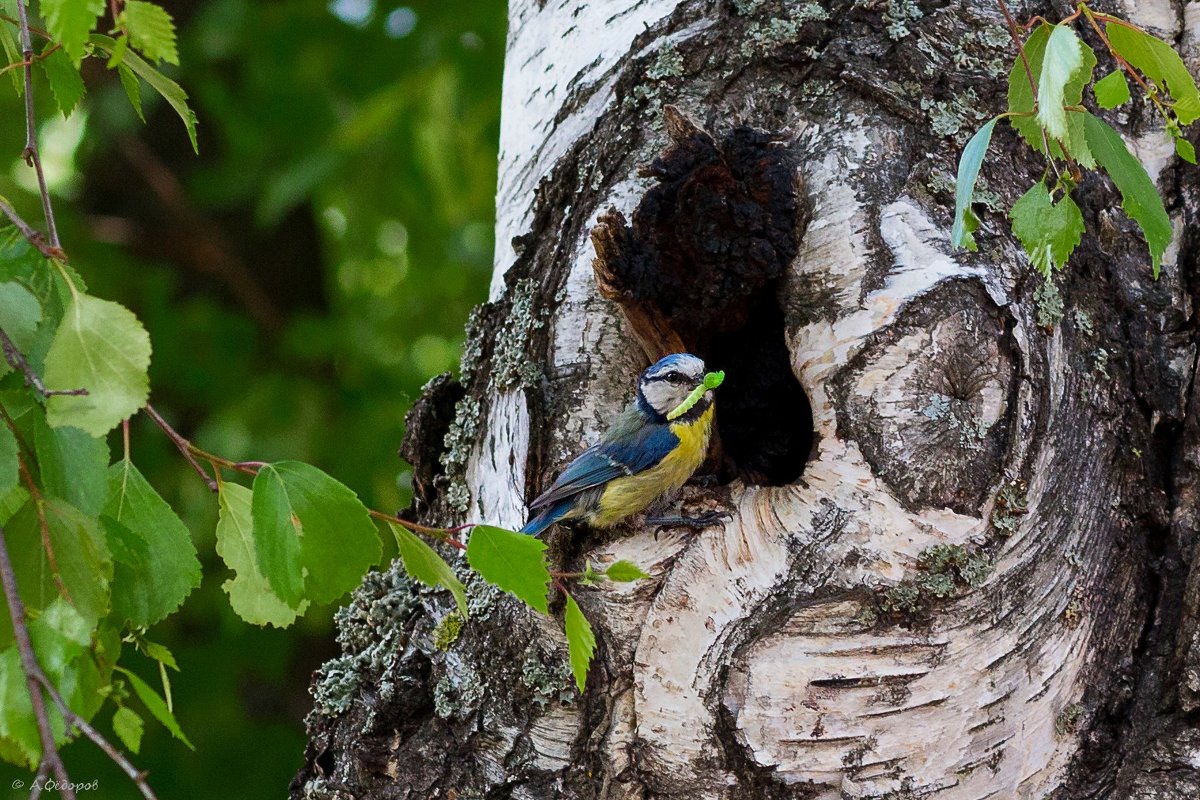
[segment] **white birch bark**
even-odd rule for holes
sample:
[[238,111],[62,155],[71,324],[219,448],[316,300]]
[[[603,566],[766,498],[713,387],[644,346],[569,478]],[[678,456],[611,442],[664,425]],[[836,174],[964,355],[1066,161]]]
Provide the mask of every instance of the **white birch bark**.
[[[518,527],[530,492],[603,431],[646,363],[618,307],[601,297],[593,276],[592,226],[610,206],[631,217],[653,181],[637,169],[669,145],[660,109],[668,101],[721,134],[737,120],[781,133],[812,214],[778,292],[793,373],[811,401],[817,447],[799,479],[783,487],[730,483],[726,493],[695,489],[692,500],[726,503],[732,518],[695,535],[635,527],[615,537],[578,536],[572,564],[631,559],[653,575],[650,581],[579,590],[602,645],[585,698],[530,706],[528,719],[504,719],[482,702],[473,735],[492,741],[487,769],[455,772],[465,783],[434,788],[511,797],[698,798],[1022,798],[1104,796],[1141,756],[1120,746],[1130,727],[1110,718],[1139,690],[1153,610],[1146,539],[1155,535],[1156,473],[1147,463],[1160,423],[1182,432],[1196,358],[1188,288],[1189,241],[1172,248],[1158,285],[1145,274],[1144,247],[1116,210],[1112,189],[1098,182],[1083,198],[1090,225],[1122,226],[1127,244],[1083,248],[1061,285],[1068,312],[1046,325],[1047,300],[999,214],[987,214],[975,255],[950,247],[946,183],[964,139],[983,116],[926,91],[902,71],[896,53],[930,53],[926,81],[966,60],[982,105],[993,102],[1005,79],[981,66],[991,58],[1009,63],[1000,13],[966,3],[905,15],[891,4],[679,3],[668,0],[512,0],[504,88],[493,303],[514,305],[517,280],[543,281],[538,359],[547,382],[492,384],[465,469],[469,517]],[[959,579],[915,614],[886,613],[902,591],[938,575],[924,562],[938,545],[955,545],[991,566],[968,585]],[[1031,153],[1001,135],[986,189],[1009,205],[1038,168]],[[1194,48],[1197,4],[1144,3],[1129,11]],[[788,48],[812,35],[838,75],[787,65]],[[1178,191],[1175,159],[1136,139],[1165,191]],[[1130,300],[1115,300],[1099,282],[1120,282],[1146,314],[1127,332]],[[1200,764],[1200,751],[1179,746],[1163,762]],[[1180,231],[1197,220],[1197,207],[1185,201],[1175,211]],[[523,736],[538,755],[515,768],[510,761]],[[962,129],[939,135],[938,118],[957,112]],[[1180,796],[1142,780],[1143,797]],[[393,796],[421,796],[401,779]]]

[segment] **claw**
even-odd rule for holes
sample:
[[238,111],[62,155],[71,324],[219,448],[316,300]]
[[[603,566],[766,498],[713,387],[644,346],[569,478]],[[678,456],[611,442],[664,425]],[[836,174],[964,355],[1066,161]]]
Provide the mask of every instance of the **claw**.
[[688,527],[696,529],[703,529],[732,516],[730,513],[721,511],[710,511],[695,517],[674,516],[652,517],[646,517],[646,524],[664,527]]

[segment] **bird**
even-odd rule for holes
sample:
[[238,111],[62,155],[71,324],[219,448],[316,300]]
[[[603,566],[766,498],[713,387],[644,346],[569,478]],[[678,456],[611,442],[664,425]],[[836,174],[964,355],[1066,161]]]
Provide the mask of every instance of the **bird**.
[[[581,521],[593,527],[608,528],[645,509],[657,499],[683,486],[704,460],[712,430],[714,414],[714,391],[724,379],[724,372],[707,372],[703,359],[688,353],[668,354],[641,373],[634,398],[599,442],[585,450],[564,469],[549,488],[529,504],[531,516],[520,532],[536,536],[558,521]],[[700,526],[712,520],[710,515],[694,519],[681,517],[652,521]]]

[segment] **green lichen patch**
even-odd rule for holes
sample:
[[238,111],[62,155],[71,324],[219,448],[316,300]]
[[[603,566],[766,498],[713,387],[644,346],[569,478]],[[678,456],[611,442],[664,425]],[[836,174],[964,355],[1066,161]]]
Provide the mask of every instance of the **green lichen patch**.
[[982,549],[972,545],[939,544],[926,549],[919,554],[916,572],[910,577],[878,593],[875,607],[869,615],[863,609],[856,618],[866,622],[874,616],[875,621],[882,620],[912,619],[926,616],[937,601],[949,599],[968,589],[981,586],[993,570],[991,559]]
[[465,479],[466,466],[481,422],[481,406],[476,398],[469,395],[463,397],[456,406],[454,419],[445,435],[443,443],[445,449],[439,459],[444,469],[443,475],[439,476],[439,482],[444,490],[445,503],[453,511],[463,515],[467,512],[470,496]]
[[537,284],[529,279],[521,279],[513,285],[508,294],[509,309],[507,317],[496,334],[491,361],[490,390],[495,391],[534,387],[541,381],[542,369],[529,357],[528,346],[532,333],[546,324],[537,311],[535,299]]
[[1072,703],[1064,708],[1057,716],[1055,722],[1055,731],[1060,736],[1065,736],[1073,733],[1077,731],[1084,718],[1085,710],[1081,704],[1077,703]]
[[421,609],[417,588],[402,570],[394,568],[384,572],[370,572],[352,596],[351,602],[336,612],[334,618],[337,631],[337,640],[343,647],[343,655],[326,663],[318,670],[311,691],[314,698],[314,714],[329,717],[339,716],[348,710],[361,684],[371,683],[383,698],[390,697],[395,688],[390,676],[394,674],[399,654],[407,637],[406,626],[411,617]]
[[525,652],[521,668],[521,683],[532,692],[532,700],[537,706],[544,707],[556,702],[566,704],[574,702],[577,696],[569,663],[558,654],[551,654],[548,658],[537,645],[531,644]]
[[1050,278],[1048,278],[1039,285],[1034,294],[1034,299],[1037,309],[1036,317],[1038,325],[1049,330],[1054,328],[1061,320],[1064,314],[1064,301],[1056,283]]
[[1005,484],[998,494],[991,518],[993,529],[1001,535],[1008,536],[1015,532],[1021,519],[1028,511],[1028,503],[1026,495],[1026,487],[1024,481],[1014,480]]
[[450,612],[438,622],[433,631],[433,644],[439,651],[447,651],[458,640],[466,620],[457,612]]

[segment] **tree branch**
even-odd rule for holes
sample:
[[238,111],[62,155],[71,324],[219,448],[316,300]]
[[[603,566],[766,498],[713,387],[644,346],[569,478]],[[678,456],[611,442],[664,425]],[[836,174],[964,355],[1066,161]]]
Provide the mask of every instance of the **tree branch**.
[[69,727],[75,727],[102,750],[105,754],[127,774],[147,800],[158,800],[146,780],[146,773],[139,770],[97,730],[71,710],[53,685],[43,673],[37,676],[39,681],[46,690],[61,712]]
[[34,57],[26,0],[16,0],[19,21],[20,37],[24,61],[24,93],[26,117],[26,144],[22,155],[28,164],[34,168],[37,177],[51,249],[65,258],[58,235],[52,204],[45,178],[37,143],[35,119],[32,68]]
[[44,397],[60,395],[65,396],[79,396],[88,394],[88,390],[83,388],[64,390],[48,389],[6,332],[0,327],[0,347],[3,351],[5,359],[13,369],[23,373],[27,385],[33,388]]
[[14,573],[8,551],[4,530],[0,526],[0,583],[2,583],[13,631],[28,689],[42,747],[42,762],[61,784],[60,790],[65,800],[76,800],[70,779],[56,747],[44,699],[39,684],[45,682],[45,677],[37,661],[25,622],[25,608],[19,594]]
[[214,494],[219,491],[219,485],[216,479],[206,471],[193,454],[193,447],[191,443],[176,431],[151,405],[147,404],[144,409],[147,414],[159,427],[175,445],[180,452]]

